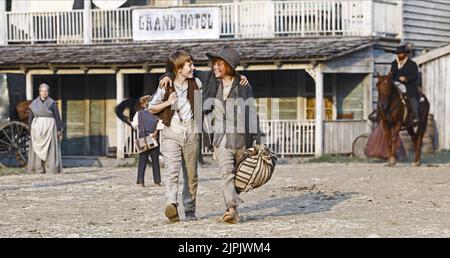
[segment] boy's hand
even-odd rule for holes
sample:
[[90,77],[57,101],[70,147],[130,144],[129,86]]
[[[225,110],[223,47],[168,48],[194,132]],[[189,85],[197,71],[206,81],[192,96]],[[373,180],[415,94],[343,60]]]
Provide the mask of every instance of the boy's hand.
[[171,94],[170,95],[168,99],[169,104],[170,102],[170,105],[174,105],[175,104],[177,100],[177,96],[175,92],[174,92]]
[[246,76],[241,75],[240,77],[241,81],[240,79],[240,85],[246,86],[250,85],[249,84],[248,80]]
[[165,76],[164,78],[160,80],[159,85],[160,89],[161,88],[167,89],[168,86],[172,87],[172,81],[169,77]]

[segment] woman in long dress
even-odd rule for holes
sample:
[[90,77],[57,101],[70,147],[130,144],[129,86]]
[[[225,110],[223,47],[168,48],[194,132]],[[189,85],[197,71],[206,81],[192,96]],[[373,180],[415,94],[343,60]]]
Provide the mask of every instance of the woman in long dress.
[[61,151],[59,141],[62,131],[62,121],[55,101],[49,97],[49,93],[50,87],[45,83],[40,85],[39,90],[39,96],[31,103],[30,108],[29,123],[31,135],[28,160],[28,171],[31,173],[62,173],[62,166]]

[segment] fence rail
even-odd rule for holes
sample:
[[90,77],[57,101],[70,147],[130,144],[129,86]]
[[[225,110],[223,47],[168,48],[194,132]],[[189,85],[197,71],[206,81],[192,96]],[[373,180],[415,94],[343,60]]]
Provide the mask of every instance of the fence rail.
[[367,2],[363,1],[293,1],[289,2],[274,2],[275,24],[275,34],[280,35],[293,35],[300,36],[323,35],[358,35],[371,34],[366,30],[368,23],[367,17],[369,16],[366,8]]
[[83,11],[70,11],[68,12],[50,12],[28,13],[21,12],[19,13],[7,13],[7,24],[8,34],[7,32],[8,42],[26,42],[35,43],[46,42],[61,43],[65,44],[70,43],[79,43],[83,41]]
[[[220,37],[248,38],[306,36],[351,35],[368,36],[374,33],[389,35],[397,35],[401,29],[398,24],[399,5],[395,2],[345,0],[327,1],[255,1],[220,4],[214,4],[220,8]],[[82,10],[78,10],[59,12],[6,12],[7,31],[6,35],[8,43],[25,43],[38,44],[45,43],[68,44],[118,42],[133,41],[132,16],[133,8],[120,8],[112,10],[93,10],[86,12]],[[90,33],[84,33],[86,29]],[[372,18],[376,15],[376,19]]]
[[122,9],[112,10],[92,10],[92,40],[95,42],[114,41],[112,42],[131,41],[132,39],[132,10],[127,8]]
[[[263,121],[260,121],[261,128],[263,135],[260,143],[266,144],[278,154],[283,157],[286,155],[313,155],[315,150],[314,148],[315,126],[315,120],[267,120]],[[135,142],[137,136],[136,132],[130,129],[126,131],[125,140],[125,154],[130,155],[138,153],[133,143]],[[202,151],[203,154],[208,155],[213,154],[205,148]]]
[[[260,124],[263,136],[260,142],[267,145],[281,157],[290,156],[303,156],[315,154],[315,120],[261,120]],[[324,152],[327,154],[345,154],[352,153],[352,145],[354,140],[360,135],[372,132],[370,126],[365,120],[334,120],[332,121],[324,121]],[[137,153],[134,144],[137,135],[135,131],[127,130],[125,137],[125,154],[132,155]],[[206,155],[211,155],[212,153],[203,147],[202,153]]]

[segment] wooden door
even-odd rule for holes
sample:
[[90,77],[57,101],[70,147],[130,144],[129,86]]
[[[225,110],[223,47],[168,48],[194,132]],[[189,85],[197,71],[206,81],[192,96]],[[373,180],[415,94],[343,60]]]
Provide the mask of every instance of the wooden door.
[[89,107],[86,104],[86,85],[84,76],[72,75],[62,76],[61,81],[62,113],[62,117],[64,125],[63,141],[61,145],[62,155],[69,156],[82,156],[87,155],[87,149],[89,142],[86,138],[86,125],[85,117]]
[[106,147],[107,149],[106,132],[106,90],[105,79],[103,75],[94,75],[89,77],[89,135],[89,155],[94,156],[105,156],[107,152]]

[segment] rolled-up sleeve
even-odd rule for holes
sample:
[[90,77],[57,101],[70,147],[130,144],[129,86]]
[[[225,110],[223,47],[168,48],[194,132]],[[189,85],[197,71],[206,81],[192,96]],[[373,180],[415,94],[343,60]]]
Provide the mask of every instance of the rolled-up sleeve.
[[154,106],[162,103],[164,99],[165,92],[166,92],[164,88],[158,88],[158,89],[154,95],[152,99],[149,103],[147,108],[149,109],[154,107]]

